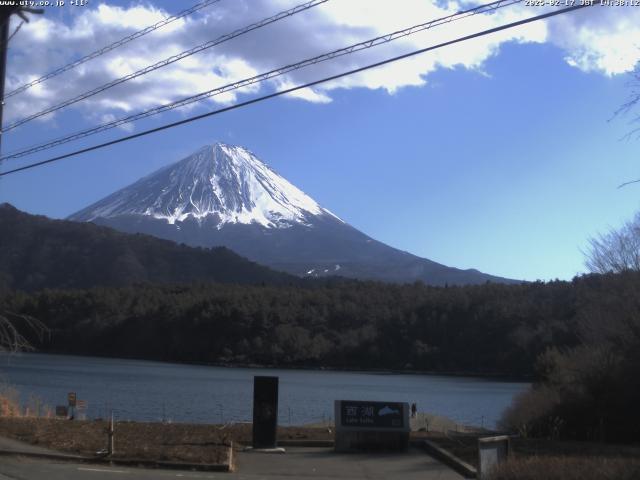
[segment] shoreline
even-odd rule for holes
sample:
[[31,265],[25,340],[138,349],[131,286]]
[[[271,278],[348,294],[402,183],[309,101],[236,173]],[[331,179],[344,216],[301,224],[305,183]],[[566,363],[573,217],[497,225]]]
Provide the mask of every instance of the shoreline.
[[295,371],[320,371],[344,373],[352,373],[378,375],[406,375],[447,377],[484,379],[509,383],[531,383],[535,380],[533,376],[516,376],[497,373],[480,373],[476,372],[413,370],[383,369],[369,369],[354,367],[295,366],[287,365],[276,365],[250,364],[219,362],[201,362],[166,360],[131,357],[126,357],[103,355],[89,355],[52,351],[32,351],[1,355],[9,359],[13,355],[27,354],[65,356],[84,358],[127,360],[167,364],[200,366],[235,369],[265,369]]

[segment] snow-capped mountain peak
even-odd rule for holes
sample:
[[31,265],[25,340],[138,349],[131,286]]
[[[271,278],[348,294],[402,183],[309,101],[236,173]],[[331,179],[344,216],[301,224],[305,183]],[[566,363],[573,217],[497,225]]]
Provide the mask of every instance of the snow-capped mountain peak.
[[510,281],[471,270],[459,270],[401,251],[377,241],[344,222],[275,172],[244,147],[217,143],[202,148],[186,158],[153,173],[70,216],[71,220],[88,221],[128,233],[143,233],[186,245],[209,248],[224,246],[253,261],[297,275],[319,277],[338,275],[343,277],[398,282],[424,281],[434,285],[481,283],[488,281]]
[[206,218],[216,219],[219,228],[229,223],[256,224],[268,228],[283,228],[296,224],[309,224],[313,216],[325,215],[336,216],[322,207],[310,197],[279,175],[244,147],[216,143],[204,147],[188,157],[176,163],[165,167],[71,216],[72,220],[90,221],[99,218],[107,218],[125,215],[142,215],[165,220],[171,224],[184,221],[190,217],[200,221]]

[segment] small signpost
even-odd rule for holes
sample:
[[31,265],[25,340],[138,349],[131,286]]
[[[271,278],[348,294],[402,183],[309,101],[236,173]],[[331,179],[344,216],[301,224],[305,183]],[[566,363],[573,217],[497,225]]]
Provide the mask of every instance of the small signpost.
[[88,404],[86,400],[77,399],[76,404],[76,408],[79,420],[86,420],[86,416],[87,406]]
[[409,403],[393,402],[353,401],[345,401],[335,400],[335,449],[340,452],[366,450],[408,451],[410,430],[409,417]]
[[107,429],[107,456],[113,456],[115,452],[114,443],[114,415],[112,410],[110,420]]
[[277,445],[276,437],[277,431],[278,397],[278,377],[262,376],[254,376],[253,424],[253,449],[275,449]]
[[508,458],[510,451],[510,441],[508,436],[496,436],[492,437],[479,438],[478,442],[479,461],[478,480],[485,480],[489,478],[491,470],[497,465],[503,462]]
[[69,418],[73,420],[75,416],[75,410],[77,401],[77,397],[76,392],[69,392],[68,395]]

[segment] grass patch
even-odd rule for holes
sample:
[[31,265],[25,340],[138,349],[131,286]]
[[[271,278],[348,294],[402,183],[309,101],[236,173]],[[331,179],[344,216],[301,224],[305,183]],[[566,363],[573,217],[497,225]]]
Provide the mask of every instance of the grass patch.
[[[216,464],[225,462],[229,443],[250,445],[252,437],[252,424],[229,424],[225,425],[145,422],[116,422],[114,430],[115,457],[160,461],[177,461]],[[107,448],[107,422],[102,420],[89,421],[24,417],[0,417],[0,435],[54,450],[88,456],[94,456],[98,451]],[[333,433],[326,428],[286,427],[278,427],[278,438],[282,440],[333,440]]]
[[631,458],[598,458],[555,456],[535,456],[531,457],[516,457],[498,466],[490,476],[491,480],[622,480],[638,480],[640,476],[640,460]]
[[[640,445],[621,445],[582,441],[571,441],[525,438],[514,438],[511,442],[512,451],[517,461],[533,458],[543,462],[547,459],[554,459],[561,458],[583,460],[613,461],[622,459],[633,460],[640,459]],[[441,435],[433,434],[428,439],[473,466],[478,468],[478,437],[466,435]],[[618,480],[613,476],[611,480]]]

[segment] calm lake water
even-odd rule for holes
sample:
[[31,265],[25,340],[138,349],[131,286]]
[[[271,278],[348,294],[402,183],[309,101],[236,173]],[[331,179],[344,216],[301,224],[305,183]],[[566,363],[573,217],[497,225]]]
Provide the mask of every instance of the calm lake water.
[[22,401],[27,402],[33,395],[49,406],[66,404],[68,391],[76,391],[78,398],[88,402],[87,414],[89,418],[105,417],[105,413],[113,409],[118,419],[154,421],[169,420],[181,422],[216,423],[234,421],[251,421],[253,375],[272,375],[280,377],[279,406],[279,423],[297,425],[333,419],[333,400],[371,400],[416,402],[419,410],[446,416],[459,422],[492,427],[515,395],[526,389],[529,384],[464,377],[294,370],[213,367],[132,360],[41,354],[19,354],[0,357],[0,375],[2,380],[18,390]]

